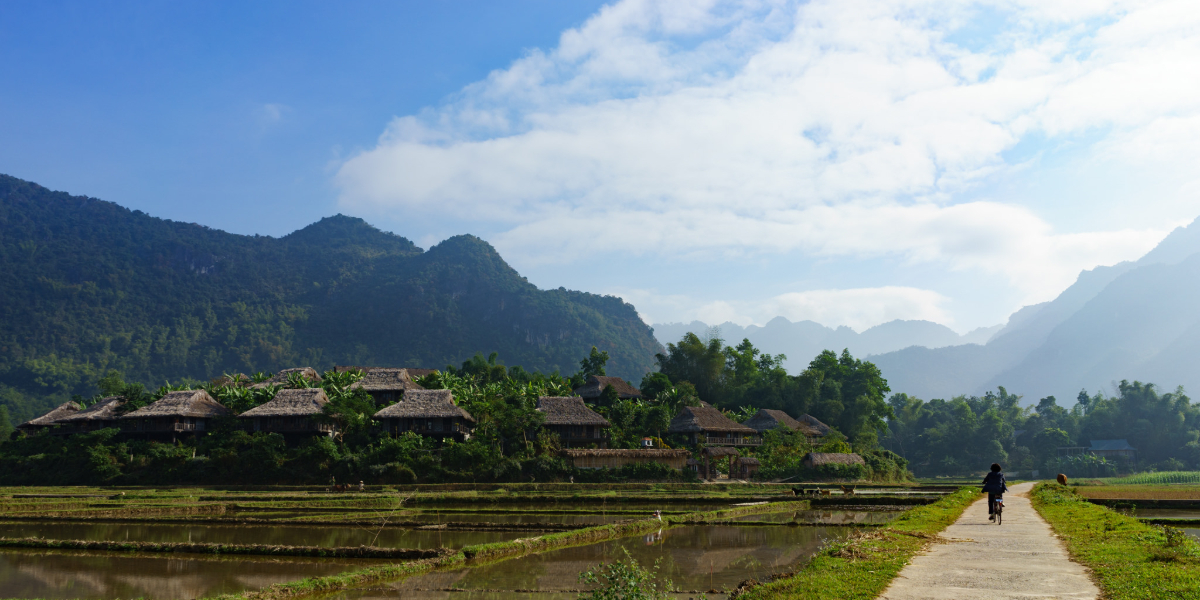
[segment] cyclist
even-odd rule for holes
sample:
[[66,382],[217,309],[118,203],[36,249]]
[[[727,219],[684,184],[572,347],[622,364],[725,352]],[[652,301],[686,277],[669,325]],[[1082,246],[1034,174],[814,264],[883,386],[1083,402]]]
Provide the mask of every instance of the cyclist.
[[994,522],[995,518],[996,500],[1002,498],[1003,493],[1007,491],[1005,477],[999,464],[993,463],[988,474],[984,477],[982,491],[988,493],[988,500],[989,520]]

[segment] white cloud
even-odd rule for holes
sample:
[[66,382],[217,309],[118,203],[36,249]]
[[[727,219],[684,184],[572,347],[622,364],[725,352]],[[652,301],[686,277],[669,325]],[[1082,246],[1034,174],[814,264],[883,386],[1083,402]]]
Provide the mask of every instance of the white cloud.
[[[1005,154],[1023,140],[1098,138],[1084,160],[1102,160],[1137,177],[1152,159],[1155,172],[1195,173],[1200,124],[1200,11],[1190,2],[815,0],[808,3],[626,0],[604,8],[580,28],[566,31],[555,49],[535,52],[466,89],[442,106],[393,120],[375,148],[346,160],[337,176],[344,204],[364,208],[437,211],[462,222],[483,222],[501,228],[492,238],[506,256],[522,264],[570,263],[599,252],[730,259],[798,250],[819,257],[898,257],[910,264],[937,264],[953,270],[981,270],[1001,276],[1028,301],[1046,300],[1070,283],[1081,269],[1137,257],[1155,244],[1180,217],[1165,206],[1173,199],[1138,199],[1144,210],[1162,212],[1155,226],[1134,228],[1115,220],[1099,231],[1054,227],[1031,207],[986,199],[988,186],[1038,167],[1007,162]],[[969,47],[952,41],[983,7],[1004,15],[993,36]],[[712,304],[712,313],[754,318],[742,306]],[[926,298],[909,310],[939,306]]]

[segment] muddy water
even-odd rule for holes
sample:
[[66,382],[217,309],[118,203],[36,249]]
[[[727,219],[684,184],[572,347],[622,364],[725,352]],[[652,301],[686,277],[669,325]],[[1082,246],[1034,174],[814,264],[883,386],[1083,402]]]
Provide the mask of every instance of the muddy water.
[[1126,511],[1126,514],[1140,518],[1173,518],[1200,519],[1200,510],[1192,509],[1138,509],[1135,511]]
[[1200,541],[1200,529],[1196,528],[1184,528],[1183,531],[1188,535]]
[[380,562],[307,558],[247,557],[155,556],[140,554],[49,552],[0,550],[0,598],[86,599],[144,598],[155,599],[190,599],[257,589],[273,584],[315,576],[330,575]]
[[127,541],[324,546],[329,547],[371,545],[383,547],[410,548],[462,547],[468,545],[501,541],[531,536],[530,532],[488,532],[421,530],[356,526],[293,526],[221,525],[181,523],[161,524],[20,522],[16,523],[0,523],[0,537]]
[[[342,594],[345,599],[398,598],[418,600],[575,600],[579,588],[578,574],[596,564],[624,556],[623,549],[648,568],[658,560],[661,578],[671,580],[677,589],[688,591],[728,590],[751,578],[762,580],[774,573],[792,570],[813,555],[825,540],[847,535],[848,528],[699,526],[674,528],[655,534],[566,549],[457,570],[433,573],[390,584],[382,584]],[[725,597],[719,594],[708,594],[709,599]],[[450,593],[446,588],[466,589]],[[685,593],[682,597],[695,597],[696,593]]]
[[875,524],[886,523],[900,515],[905,511],[851,511],[829,510],[799,510],[753,515],[735,518],[734,521],[763,521],[785,523],[791,522],[806,523],[817,523],[841,525],[848,524]]

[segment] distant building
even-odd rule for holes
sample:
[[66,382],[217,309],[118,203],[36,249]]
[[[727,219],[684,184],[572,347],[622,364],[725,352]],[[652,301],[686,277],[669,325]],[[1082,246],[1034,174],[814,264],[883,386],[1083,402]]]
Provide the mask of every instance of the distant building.
[[731,476],[740,479],[746,480],[751,479],[756,475],[760,468],[760,462],[757,458],[751,457],[741,457],[734,460]]
[[585,383],[573,391],[575,395],[594,402],[596,399],[600,398],[606,387],[612,386],[617,393],[618,397],[622,399],[637,399],[643,397],[639,389],[618,377],[598,376],[589,376]]
[[760,446],[762,441],[758,431],[730,419],[717,409],[705,403],[697,407],[685,407],[672,419],[667,433],[688,435],[692,444],[702,444],[708,446]]
[[1131,446],[1126,439],[1117,439],[1115,440],[1090,440],[1090,445],[1089,452],[1096,456],[1111,460],[1116,459],[1132,461],[1136,461],[1137,455],[1137,449]]
[[363,378],[351,385],[351,389],[360,389],[372,396],[377,406],[381,407],[389,405],[400,400],[406,390],[421,390],[426,389],[412,381],[413,377],[407,369],[399,368],[374,368],[364,372]]
[[28,435],[32,435],[40,433],[56,426],[59,421],[76,413],[82,408],[77,402],[66,402],[54,408],[54,409],[43,415],[25,422],[18,425],[17,429]]
[[260,431],[284,434],[301,435],[333,435],[337,429],[333,423],[323,422],[315,417],[322,414],[325,406],[329,403],[329,398],[323,389],[319,388],[281,389],[272,400],[238,415],[249,431],[256,432]]
[[391,405],[375,413],[374,418],[383,422],[386,431],[393,435],[399,435],[407,431],[411,431],[421,435],[441,439],[449,437],[462,441],[469,438],[476,421],[468,411],[456,405],[450,390],[419,390],[411,389],[404,392],[401,401]]
[[792,430],[802,433],[810,444],[818,444],[829,430],[825,424],[806,414],[799,419],[794,419],[783,411],[779,410],[760,409],[754,416],[743,424],[757,431],[761,434],[782,427],[786,427]]
[[[396,367],[355,366],[345,365],[334,366],[334,372],[341,372],[360,371],[365,374],[377,370],[390,370]],[[434,369],[407,367],[399,367],[406,371],[411,379],[417,379],[438,372],[438,370]]]
[[295,368],[284,369],[278,372],[273,376],[261,382],[253,384],[247,387],[259,389],[265,388],[271,385],[281,386],[286,385],[290,376],[296,373],[313,382],[319,383],[323,380],[318,372],[311,367],[299,367]]
[[544,396],[538,398],[537,410],[545,414],[544,427],[549,431],[557,434],[565,448],[594,445],[600,448],[606,448],[609,440],[608,430],[611,425],[609,421],[588,407],[582,397],[552,397]]
[[582,469],[591,469],[606,468],[615,469],[630,464],[643,464],[653,462],[660,463],[674,469],[682,470],[690,455],[689,450],[653,449],[565,449],[561,453],[571,461],[574,467]]
[[102,399],[96,403],[61,420],[58,427],[54,432],[57,435],[69,435],[94,431],[107,428],[120,428],[120,415],[118,411],[125,403],[125,398],[120,396],[110,396]]
[[807,453],[801,460],[801,464],[808,468],[816,468],[825,465],[866,465],[865,461],[860,455],[853,453]]
[[176,438],[180,434],[201,434],[209,430],[214,419],[232,415],[232,411],[219,403],[203,390],[186,390],[170,392],[159,400],[122,416],[119,420],[123,432],[134,436]]

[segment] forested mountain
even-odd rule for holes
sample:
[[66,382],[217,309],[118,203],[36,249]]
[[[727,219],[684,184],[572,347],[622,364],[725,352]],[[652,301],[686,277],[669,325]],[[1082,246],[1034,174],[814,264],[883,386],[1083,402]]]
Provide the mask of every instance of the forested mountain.
[[[916,320],[896,320],[881,324],[859,333],[848,327],[831,328],[812,321],[792,322],[783,317],[777,317],[762,326],[751,325],[745,327],[729,322],[717,325],[722,338],[732,341],[747,339],[764,352],[787,355],[786,366],[789,372],[798,373],[805,368],[811,358],[826,349],[837,351],[848,349],[853,355],[869,355],[885,353],[913,346],[932,348],[986,342],[1001,326],[977,329],[962,336],[947,327],[933,322]],[[690,323],[670,323],[653,325],[655,335],[662,344],[676,342],[689,332],[704,338],[711,326],[698,320]]]
[[424,251],[405,238],[383,232],[356,218],[335,215],[281,238],[236,235],[198,225],[163,220],[104,201],[57,192],[0,174],[0,405],[7,405],[15,422],[73,393],[91,394],[96,380],[111,368],[122,372],[126,379],[156,386],[166,380],[207,379],[223,373],[269,371],[300,364],[323,368],[338,364],[440,367],[495,350],[505,362],[539,370],[573,372],[593,344],[609,353],[608,373],[638,381],[653,365],[659,346],[632,306],[617,298],[564,290],[539,290],[510,267],[488,243],[469,235],[456,236]]
[[1180,384],[1193,393],[1200,389],[1200,374],[1194,366],[1200,359],[1200,307],[1195,300],[1200,289],[1200,221],[1172,232],[1159,246],[1137,261],[1083,272],[1074,284],[1053,301],[1024,308],[1013,315],[1006,326],[985,344],[930,349],[910,348],[870,358],[886,373],[893,388],[922,398],[947,398],[959,394],[982,393],[1001,385],[1023,396],[1026,405],[1042,397],[1074,398],[1081,389],[1115,394],[1117,380],[1152,382],[1168,390]]

